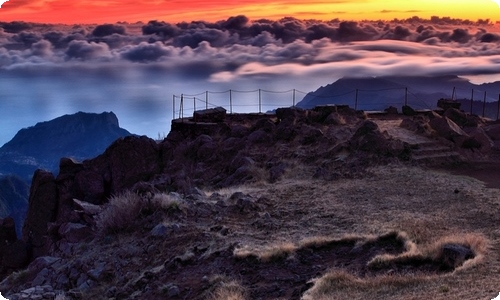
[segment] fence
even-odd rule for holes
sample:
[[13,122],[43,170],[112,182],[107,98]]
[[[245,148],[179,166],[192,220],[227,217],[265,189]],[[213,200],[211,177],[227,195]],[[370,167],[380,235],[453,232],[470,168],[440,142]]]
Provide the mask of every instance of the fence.
[[[424,95],[405,87],[401,88],[371,89],[356,89],[341,91],[337,94],[308,93],[295,89],[284,91],[274,91],[262,89],[245,91],[232,89],[219,92],[207,91],[196,94],[189,94],[173,95],[173,119],[177,117],[180,119],[190,115],[197,110],[218,107],[223,107],[231,113],[242,113],[257,112],[262,113],[264,109],[271,110],[282,107],[296,106],[300,96],[304,102],[300,107],[309,108],[315,105],[308,107],[307,100],[314,100],[314,104],[345,104],[355,109],[370,110],[382,110],[390,106],[397,106],[408,105],[416,109],[431,109],[436,108],[437,99],[425,99]],[[498,120],[500,113],[500,93],[497,101],[487,96],[487,92],[476,89],[469,90],[471,98],[465,97],[467,90],[454,87],[450,99],[462,102],[462,109],[466,111],[465,104],[469,102],[468,112]],[[445,93],[439,93],[443,98],[447,98]],[[481,99],[476,99],[478,95],[482,95]]]

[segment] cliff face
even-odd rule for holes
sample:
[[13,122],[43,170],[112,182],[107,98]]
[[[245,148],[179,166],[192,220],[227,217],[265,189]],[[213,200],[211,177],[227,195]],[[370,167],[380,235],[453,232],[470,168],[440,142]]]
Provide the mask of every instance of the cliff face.
[[37,168],[48,169],[56,174],[61,157],[72,157],[79,160],[95,157],[101,153],[115,140],[120,137],[131,135],[128,131],[119,127],[118,119],[114,113],[108,112],[99,114],[79,112],[75,114],[63,116],[50,121],[38,123],[34,126],[20,130],[13,139],[0,148],[0,173],[7,174],[15,174],[25,180],[29,180]]

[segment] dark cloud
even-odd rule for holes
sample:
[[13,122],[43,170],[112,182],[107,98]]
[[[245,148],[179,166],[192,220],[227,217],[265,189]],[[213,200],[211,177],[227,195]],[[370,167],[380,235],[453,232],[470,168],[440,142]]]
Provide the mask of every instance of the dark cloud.
[[75,40],[70,42],[66,51],[65,52],[67,59],[87,60],[101,58],[110,57],[109,48],[105,43],[99,43],[83,41],[77,41]]
[[306,42],[310,42],[314,40],[318,40],[324,38],[328,38],[332,39],[335,37],[336,33],[336,29],[333,27],[327,24],[319,23],[321,24],[315,24],[307,28],[307,32],[305,36],[305,40]]
[[3,28],[5,32],[12,33],[18,33],[22,31],[30,29],[33,27],[32,24],[21,21],[15,21],[8,23],[4,22],[0,22],[0,27],[2,27]]
[[41,41],[34,43],[31,47],[32,51],[32,55],[38,56],[41,57],[51,57],[53,53],[51,48],[51,44],[49,41],[45,40],[41,40]]
[[249,22],[249,20],[246,16],[242,15],[238,15],[238,16],[229,18],[225,21],[219,23],[221,28],[223,29],[230,30],[241,30],[245,28]]
[[23,31],[19,33],[12,36],[12,40],[16,41],[16,42],[24,44],[27,47],[31,47],[31,45],[41,40],[42,36],[38,33],[28,32]]
[[118,34],[123,35],[127,32],[126,31],[125,27],[121,25],[107,24],[102,24],[104,25],[100,25],[96,26],[94,30],[92,31],[92,35],[96,37],[101,37],[108,36],[114,34]]
[[485,33],[480,37],[480,41],[484,43],[490,43],[499,42],[500,40],[500,36],[499,34],[489,33]]
[[143,42],[136,46],[129,47],[121,54],[123,58],[133,62],[149,62],[156,61],[162,57],[168,55],[172,52],[160,42],[156,42],[152,44],[147,43]]
[[460,43],[465,43],[469,42],[472,36],[469,33],[467,29],[462,29],[458,28],[460,29],[454,29],[452,34],[450,37],[451,41],[457,42]]
[[202,42],[208,42],[211,46],[220,47],[228,44],[229,43],[236,43],[239,38],[232,35],[227,31],[217,29],[207,28],[192,30],[187,30],[178,36],[174,38],[173,43],[175,46],[180,47],[188,46],[192,48],[196,48]]
[[343,42],[356,41],[370,40],[374,38],[379,32],[373,27],[368,25],[363,28],[359,26],[357,22],[341,22],[337,31],[336,36],[336,40]]
[[153,21],[149,21],[148,24],[143,26],[142,29],[142,33],[145,35],[149,35],[154,34],[158,35],[167,39],[176,36],[180,31],[180,29],[175,25],[163,22],[164,21],[160,22],[155,20]]

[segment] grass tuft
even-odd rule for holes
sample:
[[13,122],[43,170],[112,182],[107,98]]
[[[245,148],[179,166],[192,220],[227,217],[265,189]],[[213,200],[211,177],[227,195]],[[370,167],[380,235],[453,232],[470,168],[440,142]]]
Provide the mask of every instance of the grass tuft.
[[247,296],[248,292],[238,281],[234,280],[222,275],[216,275],[211,278],[210,283],[212,286],[213,291],[208,298],[208,300],[244,300],[248,299]]
[[134,222],[141,214],[151,214],[159,210],[167,211],[172,210],[180,210],[182,205],[180,201],[166,194],[156,194],[151,197],[142,197],[135,193],[128,191],[121,195],[112,197],[106,205],[104,210],[97,216],[96,224],[98,229],[105,233],[115,233],[126,230],[134,227]]

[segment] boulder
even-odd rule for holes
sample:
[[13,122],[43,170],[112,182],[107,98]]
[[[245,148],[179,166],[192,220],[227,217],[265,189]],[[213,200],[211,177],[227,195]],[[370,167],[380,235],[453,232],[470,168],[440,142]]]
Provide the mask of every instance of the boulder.
[[29,259],[27,246],[25,242],[21,240],[18,240],[10,244],[6,247],[3,253],[1,263],[3,267],[14,269],[19,269],[25,267],[27,264]]
[[405,105],[402,107],[402,111],[403,115],[409,116],[413,116],[417,114],[415,110],[411,107],[407,105]]
[[456,244],[447,244],[443,246],[441,255],[439,259],[442,263],[443,267],[447,269],[454,269],[462,265],[466,260],[474,258],[475,256],[474,252],[469,248],[462,245]]
[[196,111],[193,114],[193,121],[196,122],[216,123],[225,121],[226,115],[227,110],[222,107],[218,107],[214,108]]
[[33,258],[46,254],[47,249],[45,247],[45,237],[47,234],[47,226],[49,222],[53,222],[56,218],[57,208],[57,197],[58,193],[55,179],[52,173],[42,170],[35,171],[30,191],[29,204],[27,216],[23,228],[23,240],[27,243],[28,247],[32,247],[32,252]]
[[445,111],[443,116],[444,116],[451,120],[458,125],[462,127],[466,125],[468,123],[468,119],[466,114],[462,111],[459,110],[455,108],[450,108]]
[[461,147],[466,149],[477,150],[484,154],[489,153],[494,145],[492,140],[488,136],[482,128],[466,128],[466,131],[469,136],[462,144]]
[[[129,188],[134,184],[140,181],[147,181],[154,175],[160,173],[161,169],[159,147],[155,141],[145,136],[139,137],[132,136],[117,140],[108,148],[104,154],[106,161],[109,165],[109,169],[111,174],[111,194],[117,194]],[[98,169],[104,169],[101,167]]]
[[68,243],[77,243],[86,239],[93,236],[93,233],[91,228],[85,225],[76,223],[63,223],[59,228],[58,232],[61,238],[65,239]]
[[397,115],[398,113],[398,111],[396,107],[391,106],[387,108],[384,111],[388,114],[393,115]]
[[441,136],[447,139],[452,141],[456,141],[462,138],[464,139],[469,136],[455,123],[447,117],[440,118],[436,118],[432,119],[429,123],[432,128]]
[[444,110],[453,109],[460,110],[461,104],[461,103],[455,100],[440,98],[437,103],[437,107],[441,108]]
[[404,144],[400,141],[396,140],[392,140],[381,132],[377,124],[369,120],[365,120],[361,125],[356,131],[352,137],[349,143],[352,150],[359,150],[374,153],[378,155],[389,156],[399,156],[405,149]]

